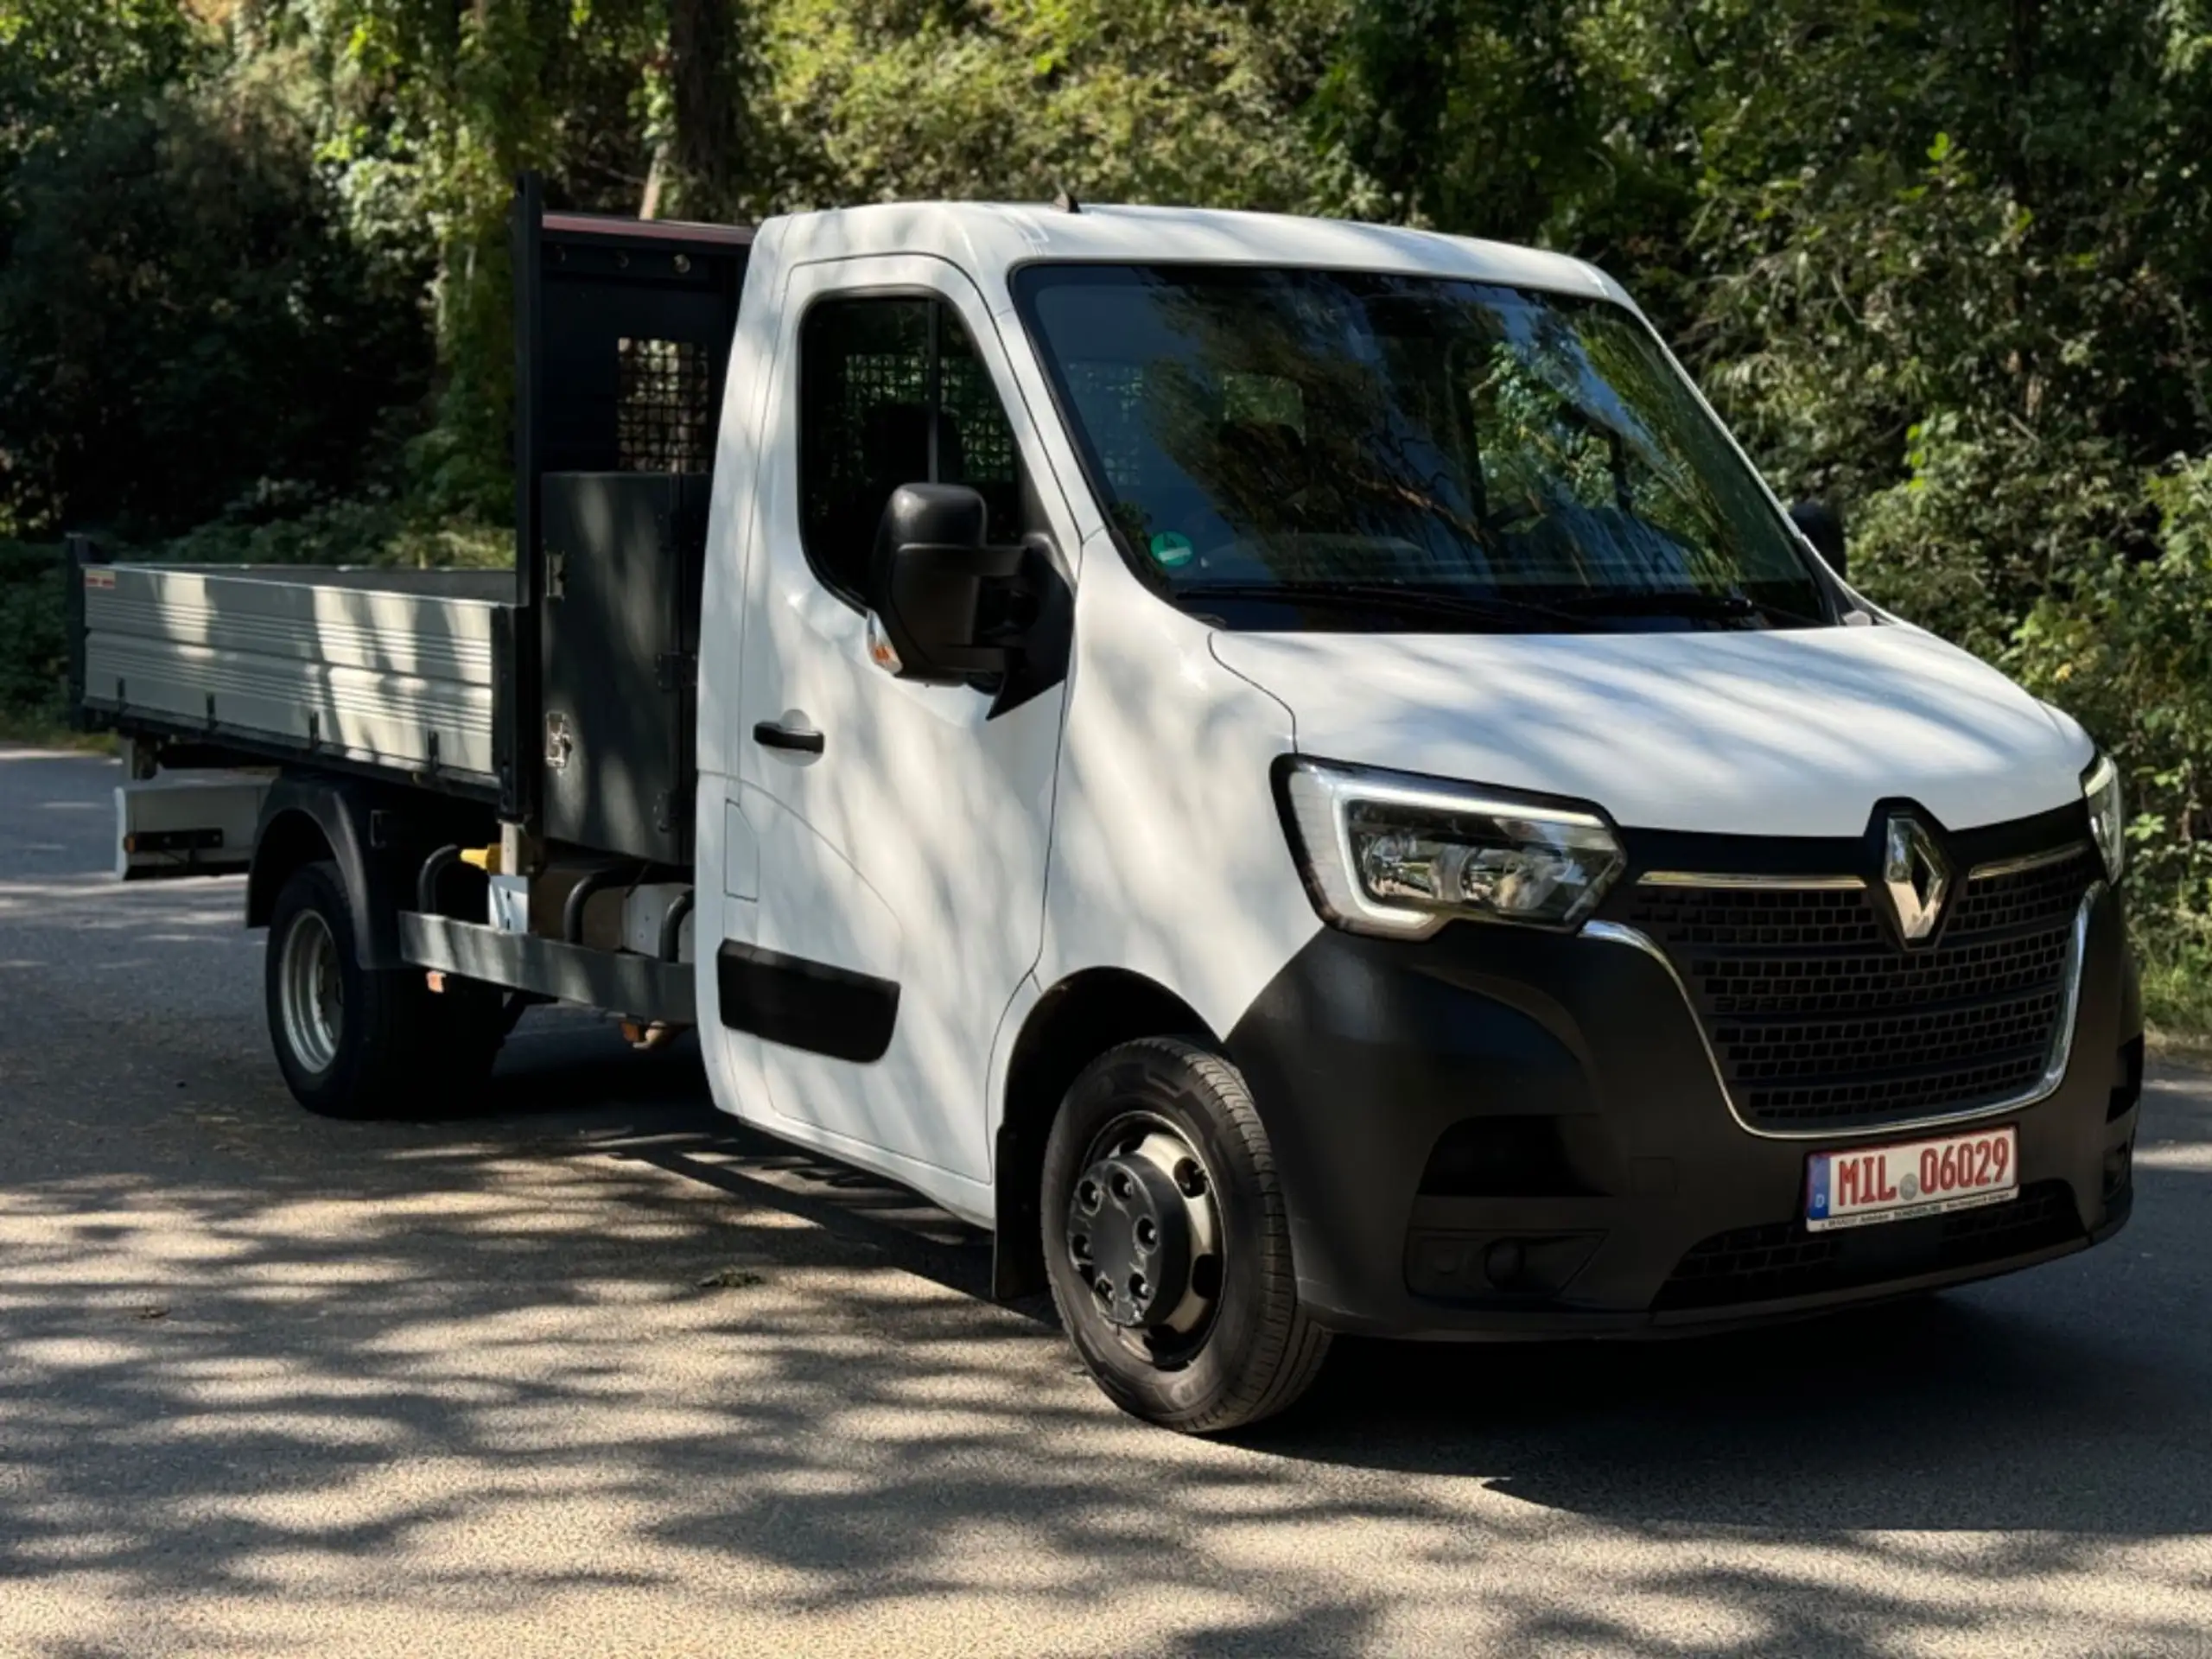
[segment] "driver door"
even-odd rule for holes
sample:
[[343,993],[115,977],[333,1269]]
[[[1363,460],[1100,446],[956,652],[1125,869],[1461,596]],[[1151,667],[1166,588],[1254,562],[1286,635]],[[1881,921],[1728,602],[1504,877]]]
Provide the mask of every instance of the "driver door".
[[970,485],[987,499],[994,543],[1044,530],[1064,549],[1076,544],[979,295],[961,274],[934,259],[905,257],[798,266],[785,293],[762,485],[767,524],[753,572],[743,646],[738,772],[743,813],[758,834],[760,859],[757,938],[726,944],[719,967],[723,1016],[760,1034],[772,1113],[829,1147],[871,1148],[926,1190],[950,1176],[988,1193],[987,1077],[997,1024],[1038,957],[1064,683],[995,716],[988,689],[918,685],[897,679],[872,662],[866,645],[868,570],[878,518],[898,485],[929,481]]

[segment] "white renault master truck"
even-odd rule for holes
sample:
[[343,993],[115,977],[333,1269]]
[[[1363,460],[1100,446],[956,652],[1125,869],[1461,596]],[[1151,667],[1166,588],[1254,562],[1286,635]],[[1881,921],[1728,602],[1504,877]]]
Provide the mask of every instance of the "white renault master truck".
[[[1849,588],[1832,518],[1785,512],[1621,289],[1575,258],[1405,230],[1192,210],[914,204],[802,215],[735,231],[547,213],[527,182],[518,210],[518,540],[514,576],[83,564],[75,672],[86,714],[131,740],[118,860],[128,874],[250,862],[247,922],[269,928],[269,1022],[287,1082],[315,1109],[356,1115],[469,1093],[524,1006],[553,998],[619,1013],[645,1039],[695,1027],[716,1104],[753,1126],[906,1184],[995,1235],[1000,1294],[1050,1289],[1076,1351],[1116,1402],[1179,1430],[1227,1430],[1294,1401],[1340,1331],[1422,1338],[1629,1337],[1765,1319],[1953,1285],[2081,1250],[2126,1221],[2143,1044],[2118,892],[2125,851],[2115,770],[2075,721]],[[202,777],[194,819],[162,772],[230,766]]]

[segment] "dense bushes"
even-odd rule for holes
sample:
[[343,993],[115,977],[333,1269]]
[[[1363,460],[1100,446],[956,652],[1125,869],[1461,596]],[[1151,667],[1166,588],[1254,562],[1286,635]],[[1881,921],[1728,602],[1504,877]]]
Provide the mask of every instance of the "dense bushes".
[[170,91],[67,128],[33,150],[9,181],[10,237],[0,270],[0,450],[8,454],[8,507],[24,525],[99,525],[138,539],[185,529],[255,488],[346,493],[369,482],[391,411],[423,397],[431,365],[419,314],[421,273],[382,269],[344,235],[335,192],[309,156],[306,134],[272,101],[242,92],[222,107],[186,92]]
[[28,544],[0,540],[0,734],[16,726],[35,731],[59,727],[66,712],[62,705],[66,667],[61,550],[58,546]]
[[2038,695],[2069,709],[2115,748],[2131,785],[2131,898],[2145,960],[2146,997],[2155,1019],[2174,1027],[2212,1033],[2212,458],[2164,469],[2144,482],[2145,495],[2158,518],[2149,548],[2094,550],[2068,563],[2060,578],[2038,594],[1997,657]]

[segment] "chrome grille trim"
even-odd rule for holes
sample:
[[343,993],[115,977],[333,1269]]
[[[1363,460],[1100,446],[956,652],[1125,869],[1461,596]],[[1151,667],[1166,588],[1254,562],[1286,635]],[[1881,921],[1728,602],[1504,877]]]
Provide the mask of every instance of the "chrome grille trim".
[[2043,852],[1984,863],[1972,868],[1968,874],[1968,880],[2001,877],[2024,873],[2063,862],[2094,850],[2092,842],[2078,841]]
[[[1636,878],[1639,886],[1745,891],[1843,891],[1864,889],[1869,885],[1864,877],[1848,874],[1813,874],[1733,873],[1664,869],[1647,872]],[[1975,865],[1967,871],[1967,880],[2008,876],[2058,864],[2093,849],[2090,842],[2077,841],[2039,852]]]
[[1864,889],[1868,884],[1862,877],[1845,874],[1824,875],[1714,874],[1668,870],[1646,873],[1638,878],[1638,885],[1664,887],[1703,888],[1739,891],[1839,891]]

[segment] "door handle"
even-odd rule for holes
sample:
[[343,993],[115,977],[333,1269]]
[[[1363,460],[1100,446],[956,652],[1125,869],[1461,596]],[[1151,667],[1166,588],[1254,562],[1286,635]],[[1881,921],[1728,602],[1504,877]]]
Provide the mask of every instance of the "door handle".
[[818,754],[823,752],[824,736],[818,731],[792,729],[777,721],[763,721],[756,723],[753,729],[753,736],[756,742],[767,748]]

